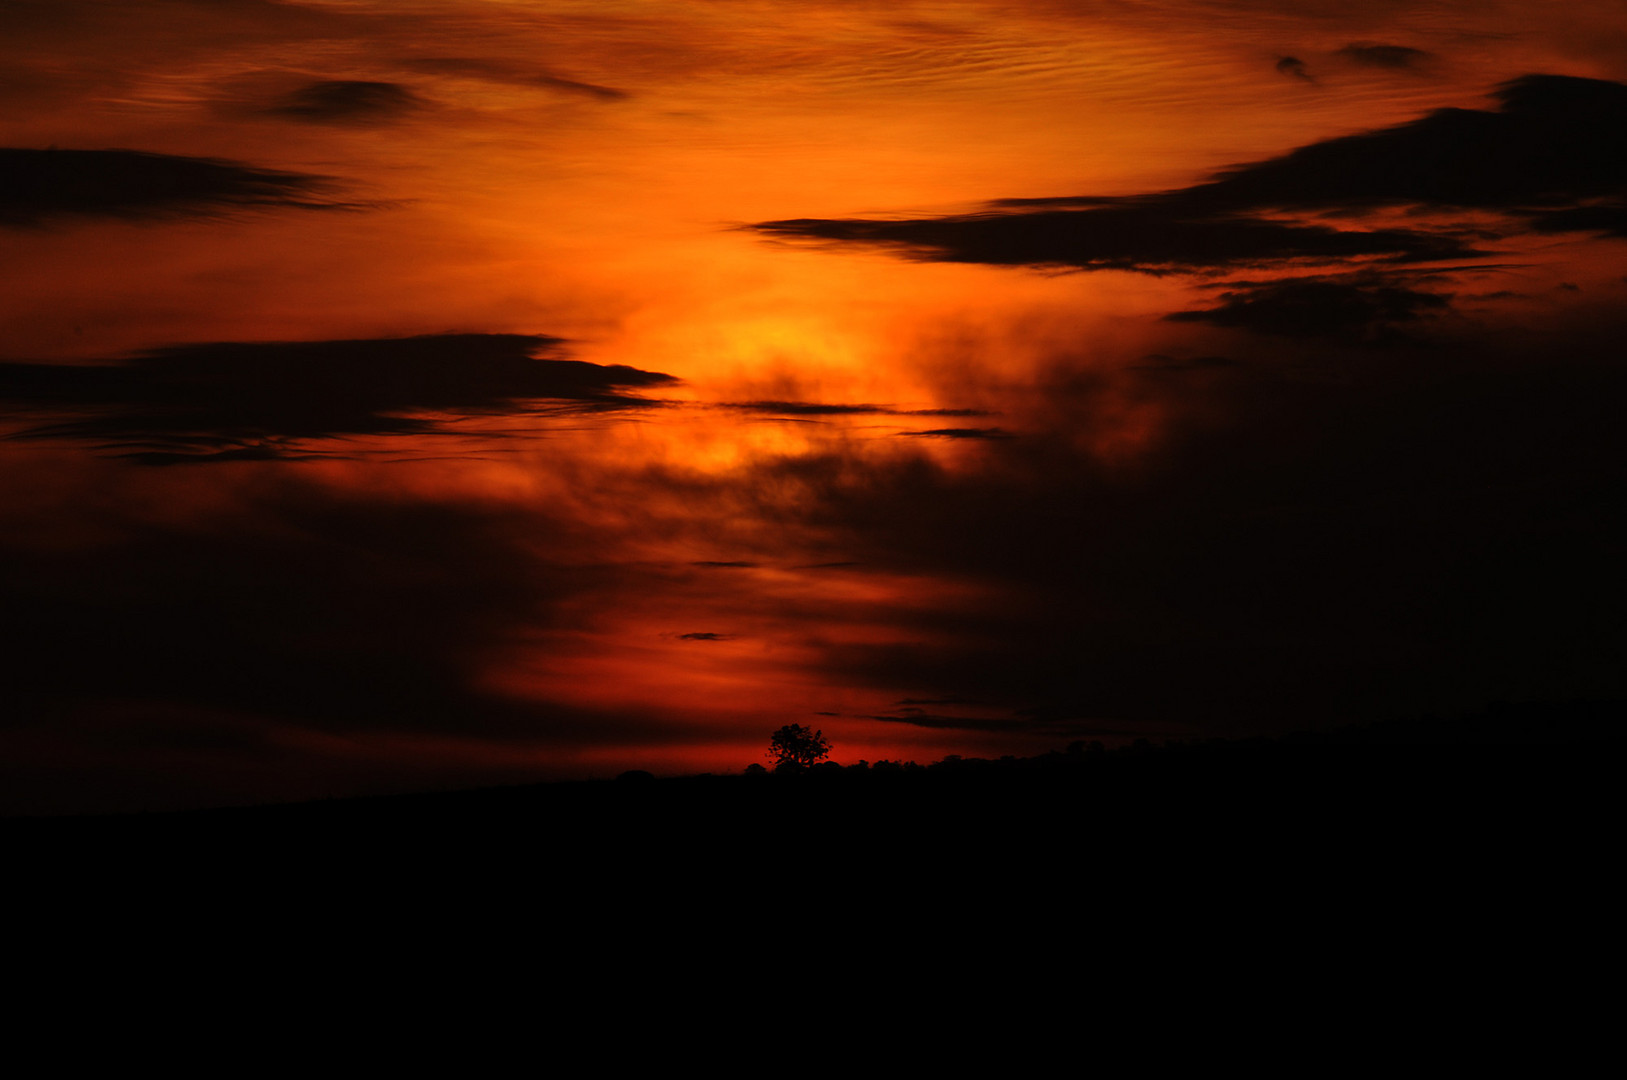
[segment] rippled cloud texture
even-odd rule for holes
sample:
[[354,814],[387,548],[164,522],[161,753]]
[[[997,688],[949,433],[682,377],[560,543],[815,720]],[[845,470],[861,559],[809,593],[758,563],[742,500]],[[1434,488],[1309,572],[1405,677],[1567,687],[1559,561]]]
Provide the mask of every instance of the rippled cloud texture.
[[1627,321],[1627,17],[1618,4],[1061,0],[845,0],[0,1],[0,452],[5,786],[9,813],[208,805],[578,776],[739,770],[785,722],[822,727],[840,761],[1040,752],[1082,738],[1196,737],[1469,712],[1497,702],[1626,698],[1622,565]]

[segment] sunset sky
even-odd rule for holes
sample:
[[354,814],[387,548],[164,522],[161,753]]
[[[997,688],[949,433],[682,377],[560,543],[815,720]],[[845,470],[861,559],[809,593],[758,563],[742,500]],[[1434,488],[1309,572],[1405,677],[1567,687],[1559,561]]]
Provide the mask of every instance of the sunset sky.
[[1627,697],[1627,425],[1627,6],[1613,0],[440,0],[0,0],[0,617],[5,627],[0,812],[182,807],[650,772],[739,771],[786,722],[823,729],[839,762],[1038,753],[1081,739],[1200,737],[1473,712],[1490,704]]

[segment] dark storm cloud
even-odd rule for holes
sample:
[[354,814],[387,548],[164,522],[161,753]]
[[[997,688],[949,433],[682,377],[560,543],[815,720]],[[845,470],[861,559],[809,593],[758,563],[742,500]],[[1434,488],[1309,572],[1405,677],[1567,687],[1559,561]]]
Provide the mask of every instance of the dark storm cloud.
[[973,417],[991,415],[986,409],[898,409],[890,406],[874,404],[851,404],[785,401],[753,401],[749,402],[721,403],[718,407],[742,411],[793,417],[859,415],[871,414],[893,416]]
[[[902,709],[896,714],[868,715],[865,719],[887,724],[901,724],[928,729],[1047,736],[1063,739],[1110,734],[1136,733],[1111,731],[1102,721],[1067,715],[1052,715],[1044,710],[1025,710],[1008,717],[997,718],[956,716],[926,712],[920,709]],[[952,700],[939,704],[959,704]]]
[[886,723],[897,723],[932,729],[966,730],[971,731],[1012,731],[1022,726],[1008,721],[931,714],[917,709],[910,709],[895,715],[869,715],[866,719]]
[[422,434],[445,430],[443,422],[401,414],[430,411],[466,416],[533,411],[547,404],[577,412],[645,407],[652,403],[621,391],[672,383],[672,376],[620,366],[605,366],[539,355],[559,351],[560,339],[518,334],[450,334],[407,338],[304,342],[198,344],[152,350],[110,365],[82,366],[0,363],[0,399],[63,418],[26,429],[22,437],[86,440],[153,464],[301,457],[300,441],[338,436]]
[[0,148],[0,225],[29,226],[60,217],[93,216],[137,218],[203,214],[248,207],[286,207],[310,209],[353,208],[358,204],[337,202],[323,195],[330,185],[325,177],[258,168],[230,161],[121,150],[83,150]]
[[607,562],[608,545],[578,521],[552,516],[543,508],[331,491],[284,473],[274,485],[235,489],[213,512],[202,501],[183,517],[154,515],[105,497],[105,477],[89,482],[90,497],[65,496],[56,522],[87,526],[74,544],[53,544],[17,506],[0,507],[0,629],[9,645],[0,654],[0,813],[168,807],[537,780],[542,752],[657,740],[668,734],[658,719],[522,701],[491,689],[485,677],[495,656],[520,646],[538,652],[538,635],[565,621],[559,611],[633,579]]
[[1378,43],[1352,43],[1337,51],[1339,55],[1364,66],[1397,70],[1410,70],[1432,57],[1427,51],[1404,46]]
[[1307,277],[1259,283],[1239,283],[1240,287],[1219,293],[1220,305],[1211,309],[1177,312],[1165,317],[1171,321],[1204,322],[1219,326],[1290,337],[1329,338],[1375,345],[1406,340],[1396,324],[1416,322],[1423,315],[1449,308],[1452,296],[1411,288],[1393,276],[1367,274],[1350,277]]
[[679,635],[680,640],[707,641],[723,641],[732,640],[735,635],[723,634],[712,632],[693,632]]
[[615,88],[548,75],[534,75],[530,80],[530,84],[578,95],[583,95],[602,101],[618,101],[627,99],[630,95],[626,92]]
[[248,508],[182,526],[125,521],[97,544],[38,551],[6,540],[3,617],[12,646],[1,657],[10,723],[26,722],[70,702],[114,698],[179,702],[251,714],[292,716],[322,726],[423,728],[476,722],[466,712],[478,696],[469,687],[485,648],[528,620],[543,618],[545,602],[572,589],[567,577],[537,564],[521,537],[541,524],[516,511],[328,495],[292,486],[254,498]]
[[1386,129],[1309,144],[1281,157],[1232,170],[1211,182],[1175,193],[1175,197],[1200,205],[1226,209],[1351,207],[1412,204],[1511,210],[1627,193],[1627,84],[1552,75],[1533,75],[1510,81],[1494,93],[1500,110],[1441,109],[1415,121]]
[[1307,81],[1314,81],[1308,70],[1304,61],[1296,57],[1284,56],[1277,61],[1275,65],[1276,72]]
[[1560,210],[1529,212],[1527,216],[1533,228],[1542,233],[1590,232],[1619,237],[1627,237],[1627,201],[1619,200]]
[[[962,699],[1082,731],[1225,731],[1469,711],[1494,701],[1621,697],[1627,693],[1627,644],[1618,615],[1627,602],[1620,552],[1627,541],[1627,429],[1617,416],[1627,385],[1618,357],[1627,342],[1619,328],[1460,342],[1452,349],[1405,348],[1342,354],[1335,345],[1283,362],[1259,355],[1246,364],[1198,365],[1171,379],[1158,370],[1139,374],[1167,417],[1168,432],[1131,462],[1102,459],[1073,436],[1111,423],[1126,391],[1097,377],[1054,372],[1042,390],[1054,420],[1025,422],[1023,438],[988,445],[988,469],[949,468],[924,455],[864,462],[834,456],[762,468],[761,484],[785,505],[805,505],[811,526],[846,537],[845,548],[868,567],[981,584],[1003,600],[974,607],[901,609],[894,641],[829,643],[824,661],[859,685],[903,689],[920,698]],[[894,711],[887,723],[960,722]]]
[[1441,210],[1476,208],[1508,212],[1512,226],[1613,230],[1627,186],[1627,85],[1546,74],[1516,79],[1497,90],[1498,110],[1441,109],[1411,123],[1311,144],[1276,158],[1239,167],[1193,187],[1155,195],[1001,200],[986,212],[925,219],[797,219],[757,223],[753,229],[770,237],[883,246],[921,260],[1169,272],[1370,258],[1399,263],[1483,255],[1469,245],[1476,232],[1402,228],[1359,230],[1263,219],[1261,212],[1349,210],[1414,204]]
[[869,404],[834,404],[811,402],[773,401],[751,401],[753,402],[723,403],[720,407],[744,411],[796,415],[848,415],[892,412],[888,407]]
[[424,57],[403,61],[404,67],[425,73],[479,78],[514,85],[539,87],[608,102],[625,100],[630,96],[627,92],[611,87],[570,79],[545,71],[513,64],[491,58],[457,57]]
[[429,103],[406,87],[390,82],[349,80],[314,82],[293,92],[270,111],[277,115],[302,122],[328,124],[364,124],[389,122],[425,108]]
[[956,439],[1006,439],[1014,436],[999,428],[946,428],[900,433],[908,437],[922,437]]
[[1129,270],[1157,273],[1259,265],[1290,260],[1327,262],[1373,256],[1396,261],[1428,261],[1469,257],[1478,253],[1456,238],[1417,230],[1395,229],[1361,231],[1256,220],[1195,208],[1185,209],[1163,200],[1121,200],[1119,205],[1089,210],[1043,210],[1024,213],[986,213],[910,221],[796,219],[756,224],[756,231],[775,237],[884,245],[921,260]]

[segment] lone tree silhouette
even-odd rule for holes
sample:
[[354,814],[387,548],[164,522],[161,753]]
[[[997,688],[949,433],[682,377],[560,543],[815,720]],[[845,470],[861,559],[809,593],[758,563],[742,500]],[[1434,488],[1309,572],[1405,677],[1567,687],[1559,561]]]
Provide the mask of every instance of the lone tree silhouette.
[[824,738],[822,733],[797,724],[789,724],[778,729],[771,737],[768,755],[774,759],[776,771],[808,767],[828,756],[831,746]]

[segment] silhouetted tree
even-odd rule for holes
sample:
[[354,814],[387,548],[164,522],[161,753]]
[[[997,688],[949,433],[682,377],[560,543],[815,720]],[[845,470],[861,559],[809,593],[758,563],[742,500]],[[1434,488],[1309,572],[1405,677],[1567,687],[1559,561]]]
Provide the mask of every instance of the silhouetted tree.
[[778,729],[770,738],[769,755],[775,762],[776,769],[781,770],[808,767],[828,756],[831,746],[823,737],[822,731],[814,731],[799,724],[789,724]]

